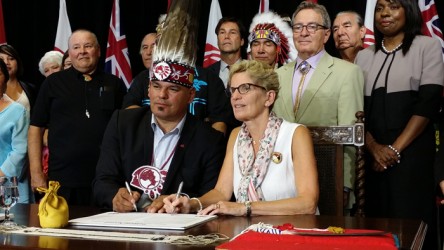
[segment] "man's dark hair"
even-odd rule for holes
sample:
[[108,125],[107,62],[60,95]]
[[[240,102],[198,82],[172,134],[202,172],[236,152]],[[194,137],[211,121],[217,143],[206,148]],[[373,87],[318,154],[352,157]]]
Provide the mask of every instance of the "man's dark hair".
[[219,21],[215,29],[216,36],[222,24],[229,22],[231,22],[236,23],[239,29],[240,34],[242,39],[246,38],[247,36],[245,27],[240,19],[239,19],[235,17],[222,17]]

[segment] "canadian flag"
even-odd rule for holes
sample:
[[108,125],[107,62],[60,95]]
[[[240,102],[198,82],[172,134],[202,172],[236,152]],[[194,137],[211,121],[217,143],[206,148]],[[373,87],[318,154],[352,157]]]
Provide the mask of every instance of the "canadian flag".
[[3,14],[2,5],[2,1],[0,0],[0,45],[2,44],[6,44],[7,42],[6,43],[6,38],[4,26]]
[[57,30],[55,44],[54,50],[61,51],[59,52],[64,53],[68,48],[68,42],[70,35],[71,37],[72,32],[67,12],[65,0],[60,0],[59,7],[59,16]]
[[220,6],[218,0],[212,0],[210,9],[206,40],[205,51],[204,56],[203,67],[208,67],[214,63],[220,60],[220,52],[218,48],[217,41],[217,36],[215,32],[216,27],[219,21],[222,17]]
[[373,29],[374,29],[373,23],[374,19],[374,11],[376,4],[376,0],[367,0],[364,24],[366,28],[366,34],[365,34],[363,47],[365,48],[373,44],[374,44],[375,41]]

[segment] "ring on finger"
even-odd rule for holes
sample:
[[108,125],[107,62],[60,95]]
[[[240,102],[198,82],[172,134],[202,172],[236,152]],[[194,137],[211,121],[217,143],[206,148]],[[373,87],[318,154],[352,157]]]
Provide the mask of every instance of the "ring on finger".
[[216,203],[218,204],[215,204],[216,209],[220,209],[220,204]]

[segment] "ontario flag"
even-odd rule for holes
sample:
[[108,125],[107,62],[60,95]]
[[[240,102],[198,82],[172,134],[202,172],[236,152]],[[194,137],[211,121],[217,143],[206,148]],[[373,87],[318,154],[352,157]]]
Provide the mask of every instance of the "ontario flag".
[[5,44],[7,43],[6,38],[4,21],[3,14],[2,5],[2,1],[0,0],[0,45]]
[[373,21],[374,23],[374,11],[376,4],[377,0],[367,0],[365,15],[365,19],[364,24],[366,28],[366,34],[365,34],[363,47],[366,48],[371,45],[375,43],[374,33],[373,29],[374,29]]
[[66,53],[65,52],[68,48],[68,42],[70,35],[71,37],[72,32],[69,20],[67,13],[67,10],[65,0],[60,0],[59,3],[59,16],[57,30],[55,42],[54,49],[62,53]]
[[425,35],[438,39],[441,44],[443,56],[443,61],[444,59],[444,45],[443,34],[440,28],[440,23],[436,8],[434,1],[435,0],[419,0],[418,3],[420,9],[422,13],[423,23],[422,31],[424,35]]
[[210,9],[208,25],[207,32],[205,49],[203,65],[205,68],[220,60],[220,52],[218,48],[217,41],[217,36],[215,32],[216,27],[219,21],[222,17],[220,6],[218,0],[212,0]]
[[105,71],[114,75],[122,79],[128,88],[132,80],[132,75],[129,57],[128,54],[128,50],[125,33],[123,31],[120,20],[120,11],[119,0],[114,0],[113,5],[110,24],[108,38],[105,63]]
[[269,0],[260,0],[259,13],[261,13],[268,12],[269,10]]

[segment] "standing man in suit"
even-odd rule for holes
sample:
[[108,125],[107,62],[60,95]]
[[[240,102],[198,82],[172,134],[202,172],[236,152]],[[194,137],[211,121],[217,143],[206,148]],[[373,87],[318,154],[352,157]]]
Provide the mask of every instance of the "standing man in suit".
[[[325,50],[324,45],[329,40],[331,22],[327,11],[324,6],[304,0],[297,8],[292,17],[293,38],[298,54],[297,60],[281,67],[277,71],[281,85],[281,92],[274,106],[274,110],[278,116],[283,117],[286,121],[301,123],[308,126],[350,125],[355,123],[355,113],[363,109],[363,87],[364,81],[362,72],[358,66],[340,59],[330,56]],[[346,147],[344,155],[344,186],[352,190],[354,181],[354,150],[350,147]]]
[[244,44],[244,38],[246,35],[246,30],[244,26],[240,20],[234,17],[222,17],[219,21],[216,27],[215,32],[217,36],[218,42],[218,47],[220,51],[220,60],[207,68],[220,77],[224,84],[225,88],[227,88],[227,86],[229,75],[229,67],[242,59],[241,54],[241,49]]
[[147,96],[146,91],[149,80],[149,70],[152,64],[152,58],[156,40],[157,36],[157,33],[149,33],[145,35],[141,43],[140,49],[140,53],[145,69],[136,76],[133,80],[127,93],[124,98],[122,107],[126,108],[135,108],[140,107],[144,100]]
[[[93,187],[96,204],[104,209],[125,212],[133,211],[135,205],[139,211],[156,212],[162,211],[164,195],[176,193],[181,182],[183,182],[182,192],[192,196],[201,196],[215,186],[225,154],[225,140],[222,134],[211,128],[207,123],[187,112],[188,105],[193,102],[196,92],[194,83],[196,52],[197,45],[194,40],[197,27],[199,1],[183,0],[172,1],[170,9],[154,52],[152,71],[148,88],[150,107],[119,110],[114,113],[105,132]],[[133,190],[130,195],[124,183],[129,182]],[[186,23],[179,21],[185,19],[191,21]],[[187,44],[185,51],[183,45]]]

